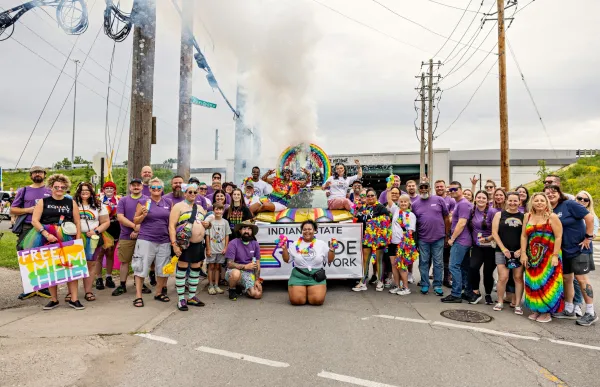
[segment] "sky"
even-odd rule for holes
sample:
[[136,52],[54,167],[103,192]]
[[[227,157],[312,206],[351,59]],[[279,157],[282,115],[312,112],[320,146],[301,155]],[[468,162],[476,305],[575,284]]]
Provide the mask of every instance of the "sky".
[[[439,68],[441,97],[434,147],[454,150],[499,148],[498,77],[495,49],[497,34],[494,20],[486,21],[472,48],[464,46],[480,28],[481,12],[497,9],[492,0],[412,0],[283,0],[223,1],[196,0],[194,14],[194,33],[227,97],[235,105],[238,83],[245,89],[251,104],[248,119],[263,132],[263,154],[273,156],[298,139],[299,132],[322,145],[327,153],[418,152],[419,144],[414,131],[417,77],[423,61],[450,59]],[[133,33],[123,42],[115,43],[102,32],[103,0],[86,0],[89,11],[89,29],[80,36],[68,36],[56,24],[54,7],[29,11],[16,23],[13,37],[0,42],[0,91],[0,167],[28,167],[34,162],[47,166],[70,155],[73,125],[73,95],[68,96],[74,82],[75,64],[66,58],[79,60],[84,69],[78,77],[75,146],[75,154],[90,160],[95,153],[114,149],[119,163],[127,158],[131,73],[129,69]],[[506,54],[510,144],[512,148],[600,149],[600,78],[596,75],[600,62],[594,26],[600,9],[599,1],[520,0],[513,22],[506,35],[516,55]],[[157,144],[152,147],[152,163],[158,163],[177,156],[180,19],[169,0],[157,0],[158,6],[154,99],[154,114],[157,118]],[[219,129],[219,159],[233,158],[235,120],[219,93],[209,87],[203,71],[194,68],[193,96],[218,104],[215,110],[194,105],[192,123],[192,167],[201,167],[202,161],[214,159],[215,129]],[[542,126],[514,60],[517,59],[546,127]],[[112,50],[115,50],[108,108],[108,140],[106,140],[107,93]],[[64,71],[37,125],[33,130],[63,66]],[[21,4],[21,0],[0,0],[0,8],[5,9]],[[133,0],[121,0],[123,10],[129,11]]]

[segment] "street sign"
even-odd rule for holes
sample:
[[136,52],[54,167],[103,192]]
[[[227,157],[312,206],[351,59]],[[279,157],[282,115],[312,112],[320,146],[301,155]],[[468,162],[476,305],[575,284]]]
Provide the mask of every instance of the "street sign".
[[106,174],[108,171],[108,158],[105,152],[98,152],[93,156],[92,163],[93,170],[95,171],[97,175],[101,175],[101,159],[104,158],[104,173]]
[[194,104],[205,107],[210,108],[216,108],[217,106],[217,104],[201,100],[195,97],[191,96],[190,100],[192,104]]

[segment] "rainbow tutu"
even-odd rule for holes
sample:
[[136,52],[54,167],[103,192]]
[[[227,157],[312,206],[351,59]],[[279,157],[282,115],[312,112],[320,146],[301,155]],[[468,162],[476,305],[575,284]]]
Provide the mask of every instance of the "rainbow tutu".
[[92,239],[83,232],[81,238],[84,245],[84,249],[87,261],[95,261],[96,257],[95,253],[101,248],[107,249],[114,246],[114,238],[106,231],[100,234],[100,238],[102,242],[97,244],[96,248],[93,248],[92,243]]
[[[40,233],[35,229],[31,229],[26,235],[23,240],[21,244],[21,249],[28,249],[40,247],[51,243]],[[62,227],[52,224],[50,225],[43,225],[44,229],[49,233],[57,238],[59,242],[66,242],[75,239],[75,236],[68,235],[64,233]]]

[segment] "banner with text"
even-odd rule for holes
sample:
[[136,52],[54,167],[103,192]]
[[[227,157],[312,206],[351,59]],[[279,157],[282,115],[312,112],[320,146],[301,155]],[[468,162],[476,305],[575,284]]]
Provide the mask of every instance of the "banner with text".
[[[325,267],[328,279],[362,278],[363,273],[361,240],[362,236],[362,224],[348,223],[328,223],[319,225],[315,237],[328,243],[334,237],[339,243],[334,261]],[[258,224],[259,230],[256,238],[261,248],[261,277],[265,280],[287,280],[290,276],[293,265],[283,261],[281,248],[277,247],[275,241],[281,235],[285,235],[288,239],[289,249],[301,236],[300,224]]]
[[18,251],[18,258],[24,291],[26,293],[32,292],[76,280],[84,278],[89,276],[83,243],[81,238],[73,241],[65,242],[61,246],[58,244],[52,244],[40,247]]

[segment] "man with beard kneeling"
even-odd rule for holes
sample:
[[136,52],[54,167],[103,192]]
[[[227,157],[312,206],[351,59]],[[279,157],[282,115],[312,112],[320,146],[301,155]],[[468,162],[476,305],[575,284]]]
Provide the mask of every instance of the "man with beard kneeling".
[[259,280],[260,276],[260,248],[259,244],[254,237],[258,231],[258,227],[248,221],[235,225],[234,234],[239,233],[240,237],[235,239],[229,243],[225,255],[227,262],[227,269],[225,278],[229,285],[229,299],[233,301],[237,300],[236,286],[240,285],[250,298],[259,299],[262,297],[262,286]]

